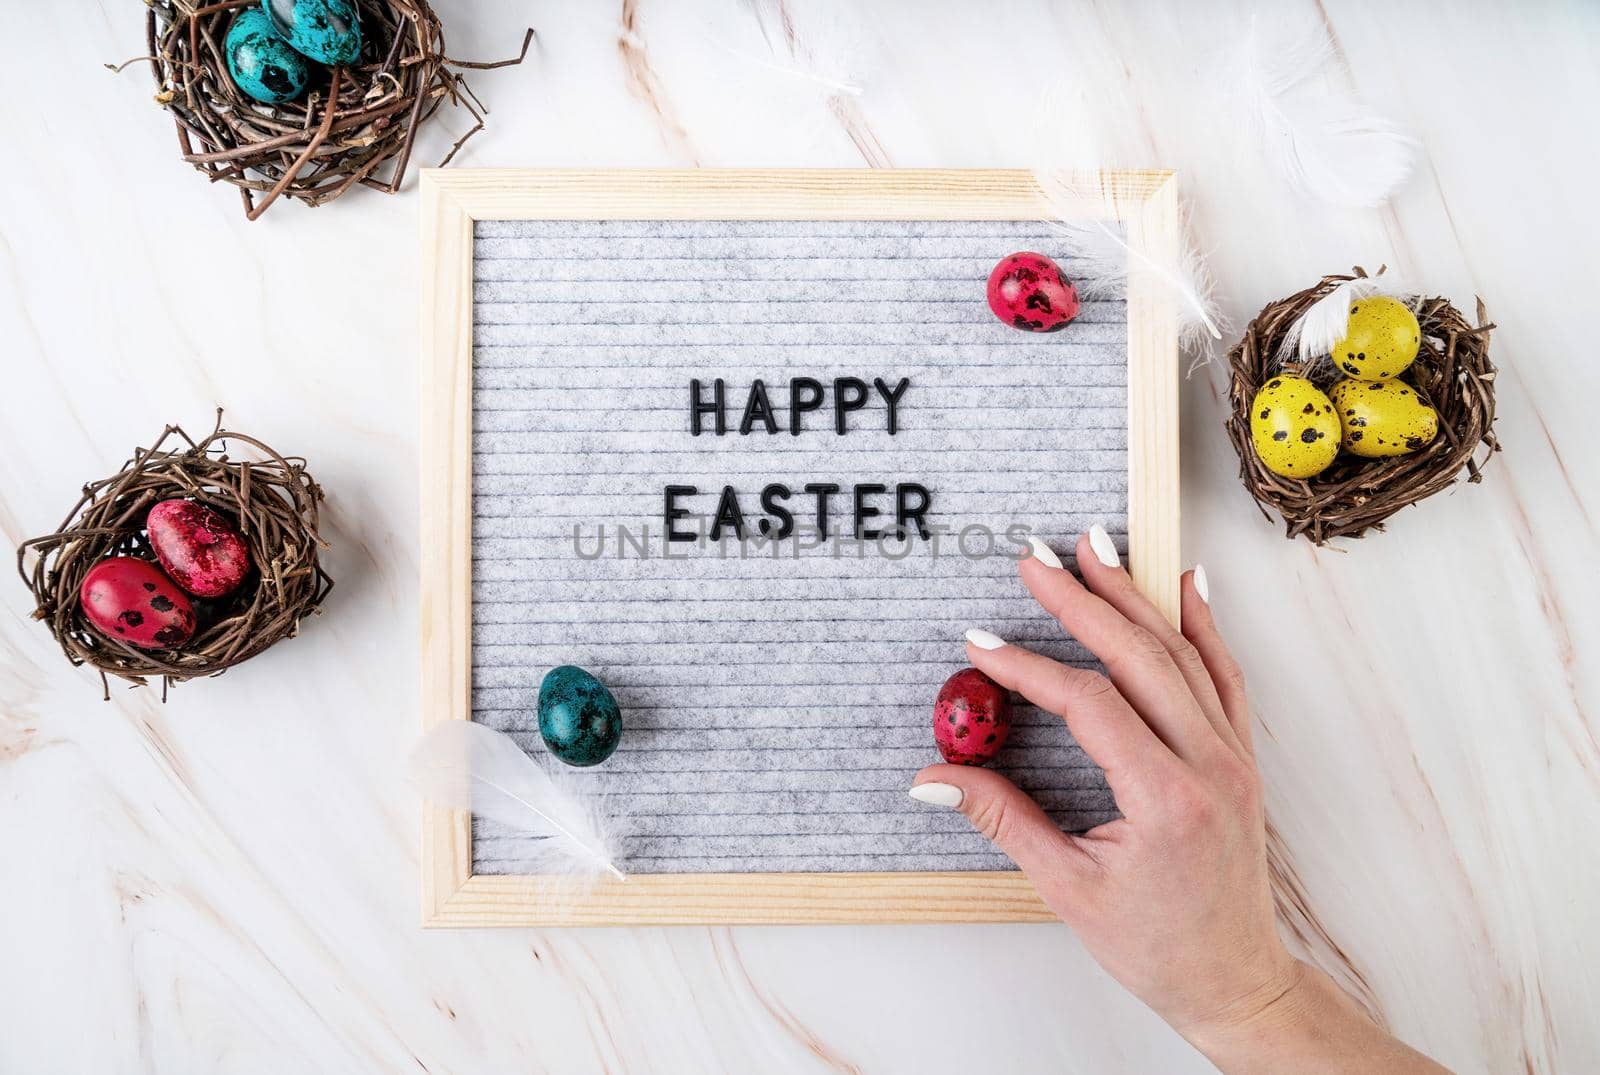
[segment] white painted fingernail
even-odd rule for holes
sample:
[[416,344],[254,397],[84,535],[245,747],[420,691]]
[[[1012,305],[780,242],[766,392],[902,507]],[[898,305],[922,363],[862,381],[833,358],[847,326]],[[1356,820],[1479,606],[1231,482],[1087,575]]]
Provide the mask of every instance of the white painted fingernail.
[[1203,565],[1196,564],[1193,569],[1192,579],[1195,590],[1204,603],[1209,604],[1209,591],[1208,578]]
[[1062,563],[1056,553],[1039,538],[1030,535],[1028,539],[1032,550],[1033,557],[1046,567],[1059,570],[1063,567]]
[[1089,537],[1092,550],[1097,558],[1105,567],[1120,567],[1120,560],[1114,542],[1103,526],[1095,523],[1089,530]]
[[910,787],[908,794],[914,799],[932,805],[950,808],[958,808],[963,800],[963,792],[959,787],[943,783],[929,782]]
[[965,637],[968,642],[982,650],[996,650],[1006,645],[1005,641],[997,635],[986,630],[973,628],[965,631]]

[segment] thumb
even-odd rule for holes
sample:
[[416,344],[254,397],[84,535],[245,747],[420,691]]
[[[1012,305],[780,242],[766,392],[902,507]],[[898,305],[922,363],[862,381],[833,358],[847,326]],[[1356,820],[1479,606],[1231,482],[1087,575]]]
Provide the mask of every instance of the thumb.
[[1032,798],[1001,774],[979,767],[943,764],[927,767],[918,773],[908,794],[921,802],[960,810],[976,829],[1013,860],[1044,894],[1050,882],[1059,884],[1069,880],[1085,855]]

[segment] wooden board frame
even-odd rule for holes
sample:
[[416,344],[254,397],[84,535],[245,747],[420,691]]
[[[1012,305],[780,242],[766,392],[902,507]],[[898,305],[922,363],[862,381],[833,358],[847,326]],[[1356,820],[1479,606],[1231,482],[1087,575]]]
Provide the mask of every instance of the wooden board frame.
[[[1130,244],[1157,264],[1173,264],[1179,238],[1175,176],[1166,170],[1083,173],[1072,180],[1074,204],[1047,203],[1032,172],[1023,170],[782,170],[564,171],[452,169],[421,172],[421,701],[423,726],[471,718],[471,561],[473,226],[476,220],[573,219],[1041,220],[1066,212],[1124,223]],[[471,815],[425,804],[422,827],[422,924],[429,927],[989,922],[1056,920],[1019,872],[940,872],[644,875],[599,885],[580,901],[546,899],[538,877],[472,874]],[[1129,559],[1137,584],[1176,622],[1179,605],[1179,420],[1176,310],[1170,291],[1136,271],[1128,279]]]

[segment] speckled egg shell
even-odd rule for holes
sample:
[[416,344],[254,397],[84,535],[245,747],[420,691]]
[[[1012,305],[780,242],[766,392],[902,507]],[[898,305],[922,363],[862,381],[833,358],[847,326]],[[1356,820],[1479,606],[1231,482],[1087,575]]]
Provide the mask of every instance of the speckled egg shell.
[[954,674],[941,686],[933,711],[934,738],[941,755],[948,763],[975,766],[991,761],[1003,746],[1010,730],[1009,695],[996,682],[977,669],[968,668]]
[[1015,328],[1026,331],[1049,332],[1060,330],[1076,317],[1079,309],[1079,299],[1075,288],[1052,259],[1034,252],[1018,252],[1003,258],[993,269],[987,285],[987,301],[996,317]]
[[622,733],[622,721],[619,707],[609,690],[595,677],[584,669],[569,665],[556,667],[546,674],[541,684],[538,699],[539,731],[548,749],[559,760],[570,765],[584,767],[600,764],[615,751]]
[[1408,454],[1421,449],[1434,440],[1438,431],[1438,413],[1422,401],[1413,387],[1396,380],[1374,382],[1346,379],[1333,386],[1330,397],[1339,414],[1343,430],[1343,447],[1352,454],[1368,458],[1381,458]]
[[194,632],[195,618],[189,598],[156,565],[147,560],[119,555],[97,563],[86,575],[79,589],[80,606],[91,624],[105,636],[142,649],[173,649],[188,641]]
[[1342,372],[1358,380],[1377,381],[1392,378],[1400,374],[1413,363],[1420,347],[1420,327],[1413,312],[1400,301],[1386,296],[1371,296],[1352,301],[1345,338],[1336,343],[1331,353],[1333,360]]
[[261,0],[263,10],[277,34],[297,51],[313,60],[333,66],[352,63],[360,53],[362,41],[357,10],[353,0]]
[[1331,400],[1310,381],[1297,375],[1283,374],[1269,380],[1254,397],[1251,408],[1252,438],[1257,454],[1268,470],[1285,477],[1308,478],[1320,473],[1332,463],[1340,448],[1341,425]]
[[182,588],[192,595],[211,598],[223,596],[238,588],[251,572],[251,560],[247,546],[232,524],[212,510],[194,501],[175,499],[157,503],[148,512],[146,527],[151,546],[166,573]]
[[225,38],[224,51],[229,75],[240,90],[256,100],[271,104],[281,103],[297,98],[305,89],[311,73],[306,59],[277,34],[265,14],[260,10],[246,9],[235,19]]

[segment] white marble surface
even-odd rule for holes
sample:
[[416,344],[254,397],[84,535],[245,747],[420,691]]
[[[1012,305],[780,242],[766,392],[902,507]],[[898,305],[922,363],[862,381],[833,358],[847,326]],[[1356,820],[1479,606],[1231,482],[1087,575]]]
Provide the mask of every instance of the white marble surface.
[[[416,723],[417,551],[416,195],[359,194],[317,212],[286,205],[247,225],[235,197],[185,167],[142,67],[114,77],[99,66],[142,51],[141,5],[105,0],[97,5],[7,4],[0,72],[6,114],[0,187],[0,527],[8,546],[55,525],[83,478],[108,472],[170,419],[203,428],[220,402],[235,425],[309,456],[327,490],[333,600],[297,641],[161,704],[155,691],[121,690],[105,705],[93,676],[67,667],[29,611],[20,581],[0,585],[0,1072],[1192,1071],[1206,1063],[1098,971],[1063,927],[420,932],[417,921],[417,808],[401,769]],[[542,44],[526,68],[473,77],[494,114],[462,165],[1168,165],[1184,170],[1198,230],[1236,319],[1328,270],[1387,262],[1466,304],[1481,293],[1498,323],[1501,455],[1485,481],[1402,514],[1388,533],[1337,551],[1284,541],[1241,492],[1223,435],[1223,371],[1203,368],[1184,387],[1185,554],[1208,564],[1218,615],[1251,675],[1277,849],[1314,959],[1359,981],[1401,1035],[1464,1071],[1600,1069],[1600,860],[1593,851],[1600,810],[1600,495],[1593,438],[1600,371],[1591,341],[1600,18],[1590,4],[1274,4],[1271,18],[1327,19],[1356,86],[1422,139],[1419,172],[1386,211],[1330,211],[1289,191],[1233,121],[1215,76],[1249,15],[1224,4],[721,2],[440,2],[456,54],[502,55],[530,21]],[[792,71],[803,63],[860,86],[844,96]],[[431,134],[434,158],[464,125],[446,115]]]

